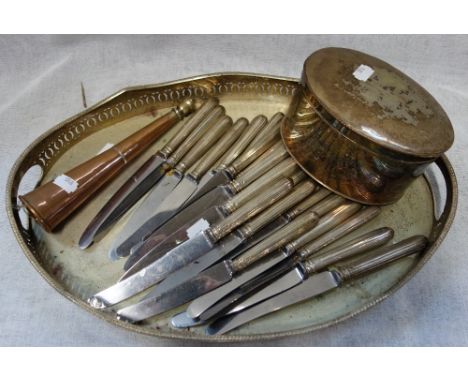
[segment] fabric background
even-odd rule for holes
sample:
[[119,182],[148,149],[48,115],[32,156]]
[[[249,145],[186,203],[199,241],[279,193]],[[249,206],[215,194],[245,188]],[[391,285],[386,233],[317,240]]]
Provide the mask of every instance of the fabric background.
[[[393,346],[468,345],[468,258],[465,245],[468,222],[468,184],[466,162],[468,147],[468,36],[290,36],[211,36],[0,36],[0,164],[0,183],[4,192],[8,173],[14,161],[30,142],[52,126],[82,110],[80,82],[84,85],[89,106],[124,87],[163,82],[200,74],[227,71],[240,71],[299,77],[304,59],[313,51],[325,46],[339,46],[357,49],[379,57],[401,69],[419,82],[436,97],[448,114],[454,126],[456,139],[448,154],[458,177],[460,196],[457,216],[449,234],[435,256],[412,280],[390,298],[368,311],[334,327],[314,333],[271,341],[245,344],[250,345]],[[0,300],[0,345],[159,346],[210,345],[206,343],[159,339],[131,333],[95,318],[53,290],[30,265],[13,236],[3,207],[1,211]]]

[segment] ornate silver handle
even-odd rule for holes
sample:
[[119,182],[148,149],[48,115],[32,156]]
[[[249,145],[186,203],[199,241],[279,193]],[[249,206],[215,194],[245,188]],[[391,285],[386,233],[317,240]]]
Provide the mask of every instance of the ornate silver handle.
[[238,192],[285,159],[289,158],[289,155],[286,150],[282,141],[278,141],[273,146],[268,149],[257,159],[243,171],[230,183],[230,188]]
[[217,106],[209,112],[199,123],[195,128],[183,142],[170,156],[166,161],[174,168],[180,160],[185,156],[200,139],[216,122],[220,118],[225,114],[225,109],[221,106]]
[[230,186],[231,184],[227,185],[228,190],[237,195],[235,195],[222,206],[223,211],[229,214],[235,210],[253,197],[261,192],[268,186],[279,179],[279,178],[290,177],[298,171],[298,167],[292,158],[289,158],[280,163],[280,164],[263,175],[243,190],[236,189]]
[[[335,227],[355,213],[362,207],[359,204],[351,202],[346,202],[325,215],[320,220],[316,227],[315,227],[304,235],[292,241],[285,246],[285,250],[287,254],[294,254],[297,250],[326,232]],[[323,203],[322,201],[319,205]]]
[[240,234],[244,237],[250,237],[261,228],[276,218],[314,192],[315,186],[314,182],[307,180],[294,187],[291,193],[290,193],[282,199],[267,209],[250,221],[246,223],[241,227],[239,229]]
[[379,207],[366,207],[343,222],[337,227],[334,229],[325,233],[312,242],[308,244],[303,248],[300,249],[299,254],[300,258],[305,258],[319,251],[320,249],[357,229],[376,217],[381,211]]
[[292,222],[272,234],[258,244],[241,255],[232,261],[231,265],[233,270],[237,272],[242,271],[255,262],[256,262],[290,242],[314,227],[317,223],[320,217],[313,211],[308,211],[303,214]]
[[346,203],[346,200],[342,197],[338,195],[333,194],[320,201],[320,203],[316,204],[312,207],[315,212],[320,216],[322,216],[328,213],[338,207]]
[[250,144],[240,157],[237,158],[226,170],[234,177],[248,166],[262,154],[278,140],[280,136],[280,123],[284,115],[281,113],[276,113],[263,129]]
[[195,128],[208,114],[212,110],[218,105],[219,101],[215,98],[210,98],[194,113],[187,119],[182,127],[169,141],[159,152],[163,158],[168,158],[181,144]]
[[308,274],[315,273],[333,264],[353,256],[382,246],[392,239],[394,235],[394,231],[390,228],[384,227],[368,232],[337,247],[320,254],[311,257],[306,261],[303,264]]
[[[290,221],[310,208],[326,197],[332,193],[328,189],[321,188],[312,195],[300,203],[292,209],[285,214],[286,218]],[[333,207],[334,208],[343,202],[344,202],[344,198],[339,198],[341,199],[336,199],[339,204]]]
[[222,117],[225,121],[228,118],[229,126],[233,126],[225,129],[227,130],[221,138],[218,143],[215,143],[213,147],[208,150],[203,157],[196,162],[187,172],[188,176],[198,181],[213,165],[216,161],[232,144],[235,140],[239,137],[246,125],[242,123],[238,123],[232,125],[232,120],[229,117]]
[[[268,248],[272,249],[276,242],[279,244],[273,248],[277,249],[283,246],[286,248],[296,241],[303,237],[307,236],[308,232],[314,231],[313,227],[319,222],[320,215],[317,211],[323,212],[335,207],[336,200],[340,203],[342,198],[337,195],[331,195],[330,197],[322,201],[302,214],[284,227],[266,238],[259,244],[243,254],[244,258],[239,258],[237,265],[235,263],[233,266],[243,269],[267,254],[272,252]],[[280,239],[282,234],[287,235],[284,239]],[[261,213],[258,217],[252,220],[253,221],[262,215]],[[293,252],[287,252],[290,256]],[[292,233],[297,231],[297,235]],[[263,253],[256,254],[256,252],[261,252]],[[239,230],[239,231],[243,229],[245,225]],[[298,227],[305,227],[303,229]]]
[[263,141],[265,137],[269,139],[276,137],[279,132],[279,131],[275,133],[276,129],[280,130],[278,124],[283,120],[284,116],[284,114],[280,112],[276,112],[271,118],[268,122],[267,127],[266,125],[265,129],[268,133],[267,135],[263,137],[259,135],[255,137],[252,143],[254,145]]
[[197,143],[182,159],[176,166],[176,170],[183,173],[189,168],[202,159],[204,155],[212,149],[214,150],[213,146],[216,146],[216,143],[220,138],[229,128],[232,124],[232,120],[229,116],[224,116],[219,119],[216,122],[209,130],[205,132],[203,139],[200,139]]
[[212,168],[219,169],[224,169],[231,165],[233,161],[235,161],[258,134],[267,122],[267,118],[263,115],[259,115],[253,119],[251,123],[249,124],[247,119],[241,118],[235,122],[237,124],[248,125],[244,132],[241,136],[233,145],[219,160]]
[[[305,179],[308,178],[308,177],[304,171],[298,168],[290,177],[290,178],[295,186]],[[309,179],[311,183],[312,182],[313,184],[313,181]]]
[[343,282],[348,280],[377,270],[389,263],[397,260],[403,257],[417,253],[423,250],[426,246],[428,242],[425,236],[417,235],[401,241],[391,246],[378,249],[364,259],[359,259],[342,266],[335,266],[332,270],[339,278]]
[[260,195],[254,198],[217,224],[205,231],[212,241],[216,242],[239,226],[255,216],[276,202],[287,194],[294,187],[293,182],[287,178],[281,180]]

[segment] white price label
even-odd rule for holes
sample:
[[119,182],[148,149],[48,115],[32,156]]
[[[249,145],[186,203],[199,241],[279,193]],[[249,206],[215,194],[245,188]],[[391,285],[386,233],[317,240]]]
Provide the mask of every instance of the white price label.
[[361,81],[367,81],[374,72],[374,70],[370,67],[366,65],[362,64],[353,72],[353,76],[357,79]]
[[191,239],[199,233],[204,230],[208,228],[209,228],[209,224],[204,218],[200,219],[190,227],[187,230],[187,235],[189,239]]
[[66,175],[63,174],[56,177],[53,182],[56,185],[61,188],[68,193],[73,193],[78,187],[78,182]]

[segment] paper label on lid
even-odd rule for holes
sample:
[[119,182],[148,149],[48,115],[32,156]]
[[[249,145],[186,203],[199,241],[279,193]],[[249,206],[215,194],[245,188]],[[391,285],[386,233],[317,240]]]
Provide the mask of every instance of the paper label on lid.
[[353,72],[353,76],[357,79],[361,81],[367,81],[374,72],[374,70],[370,67],[366,65],[362,64]]
[[111,148],[115,145],[111,143],[106,143],[97,154],[98,155]]
[[53,182],[56,185],[61,188],[68,193],[73,193],[78,187],[78,182],[66,175],[63,174],[56,177]]
[[208,228],[209,228],[209,224],[204,218],[200,219],[190,227],[187,230],[187,235],[189,239],[191,239],[199,233],[204,230]]

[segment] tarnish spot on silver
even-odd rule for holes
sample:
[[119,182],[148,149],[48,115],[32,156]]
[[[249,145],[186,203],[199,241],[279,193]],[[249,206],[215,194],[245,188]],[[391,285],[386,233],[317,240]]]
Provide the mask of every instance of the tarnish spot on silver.
[[383,68],[376,68],[374,74],[366,81],[361,81],[342,79],[342,84],[338,83],[334,84],[338,88],[343,88],[344,92],[363,103],[369,107],[378,106],[379,111],[376,112],[377,118],[382,120],[387,119],[395,119],[403,121],[409,125],[417,126],[419,119],[417,116],[422,114],[427,118],[434,116],[433,110],[418,96],[413,88],[409,85],[407,81],[399,77],[395,74]]

